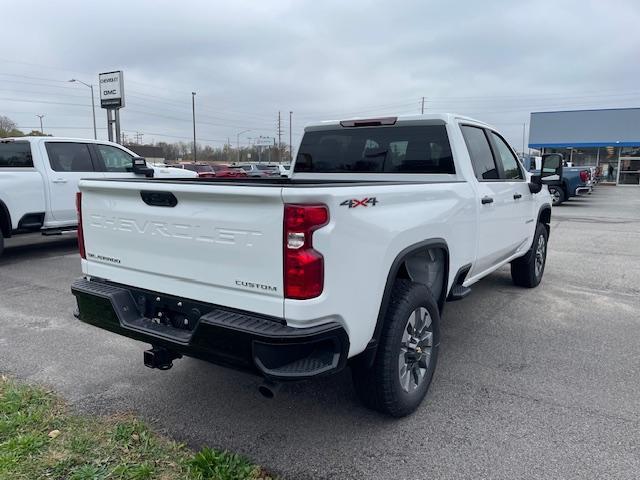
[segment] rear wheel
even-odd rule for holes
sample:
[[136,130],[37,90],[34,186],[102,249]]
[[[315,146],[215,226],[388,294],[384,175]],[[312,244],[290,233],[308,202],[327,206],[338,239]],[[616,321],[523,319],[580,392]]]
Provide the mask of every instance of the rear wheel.
[[0,229],[0,255],[1,257],[3,252],[4,246],[4,238],[3,233],[1,227]]
[[536,287],[541,281],[546,263],[547,248],[548,240],[548,233],[547,228],[540,222],[537,226],[532,247],[525,256],[511,262],[511,274],[514,284],[528,288]]
[[371,368],[355,364],[352,369],[354,384],[360,398],[368,407],[395,417],[401,417],[412,413],[420,405],[428,390],[436,367],[439,344],[439,310],[431,292],[426,286],[402,279],[394,285],[391,299],[385,318],[374,363]]
[[550,186],[549,189],[552,199],[552,204],[553,206],[557,206],[563,203],[566,199],[564,191],[561,187]]

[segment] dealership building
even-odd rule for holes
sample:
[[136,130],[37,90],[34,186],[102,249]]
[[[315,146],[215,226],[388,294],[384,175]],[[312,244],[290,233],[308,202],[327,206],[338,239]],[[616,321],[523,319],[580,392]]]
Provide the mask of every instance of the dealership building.
[[544,153],[562,153],[567,161],[571,162],[574,166],[597,166],[597,176],[601,182],[619,185],[640,185],[640,108],[623,108],[621,109],[611,109],[541,112],[532,112],[530,122],[529,147],[539,149]]

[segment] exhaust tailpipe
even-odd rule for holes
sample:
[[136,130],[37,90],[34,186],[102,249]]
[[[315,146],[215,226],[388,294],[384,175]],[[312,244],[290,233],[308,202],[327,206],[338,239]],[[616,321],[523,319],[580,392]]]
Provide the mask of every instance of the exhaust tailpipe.
[[265,380],[258,388],[259,393],[264,397],[268,399],[273,399],[276,395],[280,389],[281,384],[269,380]]

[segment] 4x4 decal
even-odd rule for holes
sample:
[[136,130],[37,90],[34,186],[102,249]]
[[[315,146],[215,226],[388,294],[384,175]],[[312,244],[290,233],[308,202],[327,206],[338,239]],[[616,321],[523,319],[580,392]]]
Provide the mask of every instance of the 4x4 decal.
[[361,206],[366,207],[371,206],[375,206],[378,202],[375,196],[370,198],[356,199],[351,199],[343,201],[340,205],[343,206],[347,206],[350,208],[355,208]]

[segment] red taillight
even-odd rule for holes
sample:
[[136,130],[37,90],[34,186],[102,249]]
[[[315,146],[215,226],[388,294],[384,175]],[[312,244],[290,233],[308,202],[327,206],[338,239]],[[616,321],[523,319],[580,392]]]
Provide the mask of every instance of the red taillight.
[[313,232],[328,223],[329,217],[328,208],[324,205],[307,205],[285,204],[284,211],[284,281],[285,297],[292,299],[310,299],[318,296],[323,292],[324,274],[324,257],[313,248],[312,240]]
[[581,170],[579,174],[581,182],[587,182],[589,178],[589,174],[588,171],[584,170],[582,172]]
[[77,191],[76,196],[76,204],[78,224],[77,230],[77,234],[79,251],[81,258],[86,259],[86,255],[84,241],[82,222],[82,193]]

